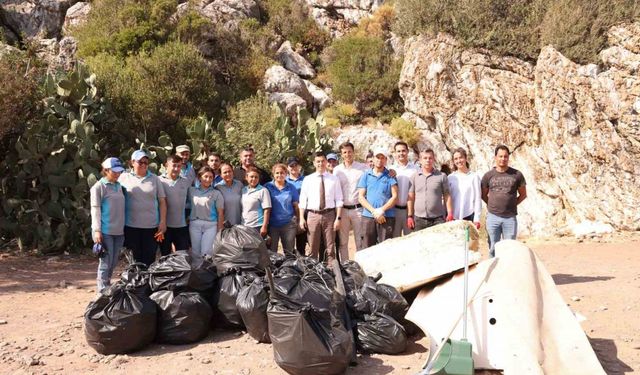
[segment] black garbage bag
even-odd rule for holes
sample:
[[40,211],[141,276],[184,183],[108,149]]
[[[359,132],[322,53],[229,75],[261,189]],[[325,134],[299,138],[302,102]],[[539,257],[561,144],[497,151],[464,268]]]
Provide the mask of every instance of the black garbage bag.
[[155,303],[146,294],[148,287],[136,287],[122,282],[118,282],[105,290],[97,300],[89,304],[84,315],[84,330],[87,343],[98,352],[105,355],[129,353],[143,348],[154,340],[156,333],[157,315]]
[[[277,291],[288,296],[292,299],[301,303],[308,303],[317,308],[325,309],[329,309],[333,302],[335,290],[335,283],[332,278],[330,281],[326,276],[321,273],[315,272],[315,269],[308,270],[302,275],[298,273],[295,269],[290,268],[286,273],[281,273],[274,277],[274,286]],[[280,269],[283,271],[284,266]]]
[[281,254],[276,252],[269,252],[270,263],[272,268],[275,269],[279,268],[287,258],[286,255]]
[[367,277],[364,271],[357,262],[352,260],[348,260],[341,263],[341,269],[346,292],[348,293],[359,289],[362,287]]
[[397,320],[403,319],[409,307],[404,297],[393,287],[385,284],[378,284],[371,278],[367,278],[360,289],[347,295],[347,303],[352,313],[359,319],[363,319],[365,315],[370,315],[376,312],[386,314]]
[[179,345],[196,342],[206,337],[209,331],[212,314],[212,310],[208,302],[197,292],[184,292],[178,293],[174,291],[162,290],[154,293],[149,297],[158,305],[159,311],[156,341],[160,343],[175,344]]
[[308,303],[304,304],[298,302],[277,292],[272,292],[271,301],[267,309],[269,331],[276,363],[289,374],[298,375],[320,375],[341,374],[345,372],[348,366],[354,350],[353,336],[350,331],[345,328],[341,320],[333,313],[334,309],[319,309]]
[[243,288],[238,295],[236,302],[236,306],[249,335],[257,341],[263,343],[269,343],[270,341],[268,329],[267,310],[269,299],[268,285],[263,278],[256,278]]
[[149,282],[152,290],[197,291],[205,292],[213,288],[217,277],[215,267],[211,259],[199,257],[192,257],[185,251],[177,251],[160,258],[149,267],[150,278]]
[[232,268],[221,275],[218,281],[220,289],[216,289],[217,310],[222,314],[223,319],[222,324],[236,328],[243,328],[244,324],[241,316],[236,304],[239,293],[250,281],[258,277],[255,272]]
[[270,265],[270,261],[266,244],[260,235],[255,229],[241,225],[227,226],[217,233],[214,244],[213,255],[213,261],[217,268],[219,274],[226,272],[229,268],[244,269],[263,269]]
[[364,320],[356,323],[357,330],[356,339],[356,346],[358,351],[362,353],[398,354],[405,351],[407,344],[407,336],[403,326],[391,317],[387,315],[379,313],[375,313],[371,315],[365,315]]
[[148,296],[151,292],[149,281],[149,274],[147,270],[147,267],[144,263],[136,262],[131,250],[125,249],[123,253],[128,264],[120,275],[121,282],[132,288],[140,289],[137,291]]

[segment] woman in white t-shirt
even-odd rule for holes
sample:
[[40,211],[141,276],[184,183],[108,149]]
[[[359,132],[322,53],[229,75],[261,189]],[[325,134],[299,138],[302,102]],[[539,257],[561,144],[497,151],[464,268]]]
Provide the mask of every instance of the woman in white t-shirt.
[[478,174],[469,170],[469,165],[467,157],[467,152],[462,148],[457,148],[453,154],[453,172],[448,177],[450,192],[452,198],[453,212],[454,219],[472,221],[479,230],[480,227],[480,219],[482,204],[480,183],[481,179]]

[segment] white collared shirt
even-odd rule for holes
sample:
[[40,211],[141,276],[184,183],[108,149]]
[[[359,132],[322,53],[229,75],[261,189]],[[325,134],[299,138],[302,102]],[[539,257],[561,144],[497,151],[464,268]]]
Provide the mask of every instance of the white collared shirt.
[[420,169],[418,166],[410,162],[405,165],[395,164],[387,168],[392,169],[396,171],[396,178],[398,185],[398,198],[395,205],[402,206],[407,206],[408,194],[409,190],[412,176]]
[[[305,177],[303,181],[300,196],[299,206],[306,209],[315,210],[320,210],[320,201],[319,197],[321,177],[316,171],[315,173]],[[327,172],[323,174],[324,181],[325,201],[325,209],[334,208],[343,206],[343,196],[340,182],[337,177]]]
[[350,167],[348,168],[342,163],[335,167],[333,173],[339,180],[341,187],[343,199],[343,204],[351,206],[358,204],[358,192],[357,185],[361,177],[368,168],[368,166],[363,163],[354,161]]
[[449,188],[452,200],[454,218],[459,220],[474,213],[473,222],[479,222],[482,208],[481,191],[481,179],[479,175],[473,172],[463,173],[459,171],[455,171],[448,176]]

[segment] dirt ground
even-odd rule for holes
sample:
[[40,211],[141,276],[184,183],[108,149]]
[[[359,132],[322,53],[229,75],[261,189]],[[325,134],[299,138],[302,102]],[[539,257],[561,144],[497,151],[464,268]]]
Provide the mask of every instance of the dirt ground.
[[[284,374],[274,362],[271,344],[255,344],[250,337],[242,332],[215,330],[203,341],[192,345],[172,346],[155,344],[142,351],[128,355],[110,356],[99,355],[86,345],[82,328],[84,310],[94,296],[96,259],[67,255],[50,257],[20,256],[5,252],[0,254],[0,374],[84,374],[88,373],[131,374],[167,373],[220,374]],[[538,254],[553,277],[562,295],[573,311],[587,318],[582,324],[601,363],[608,374],[625,374],[640,372],[640,273],[640,234],[632,233],[580,241],[570,238],[547,240],[525,240],[526,244]],[[349,369],[347,374],[415,374],[428,356],[428,339],[423,336],[411,337],[407,351],[403,355],[392,356],[384,355],[358,356],[358,365]]]

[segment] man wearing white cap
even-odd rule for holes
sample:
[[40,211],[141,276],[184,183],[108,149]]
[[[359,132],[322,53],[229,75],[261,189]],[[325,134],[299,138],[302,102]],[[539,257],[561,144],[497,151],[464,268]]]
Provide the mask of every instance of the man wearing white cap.
[[182,158],[182,168],[180,174],[181,177],[186,178],[189,182],[192,186],[196,180],[196,172],[190,160],[190,149],[188,145],[180,145],[176,147],[176,154]]
[[338,156],[334,153],[330,153],[328,154],[327,155],[327,171],[332,174],[334,173],[334,169],[338,164]]
[[378,149],[374,151],[374,167],[363,174],[358,184],[359,194],[359,202],[364,208],[362,215],[362,225],[364,234],[363,241],[363,248],[367,248],[383,241],[393,236],[393,232],[395,212],[394,208],[398,193],[397,180],[389,175],[389,171],[386,168],[388,154],[385,149]]
[[158,244],[162,239],[166,230],[166,217],[167,209],[165,192],[159,177],[148,170],[149,158],[145,151],[137,150],[132,153],[131,159],[132,171],[121,174],[118,180],[127,191],[125,198],[126,205],[125,216],[125,246],[132,250],[135,260],[148,266],[155,261]]

